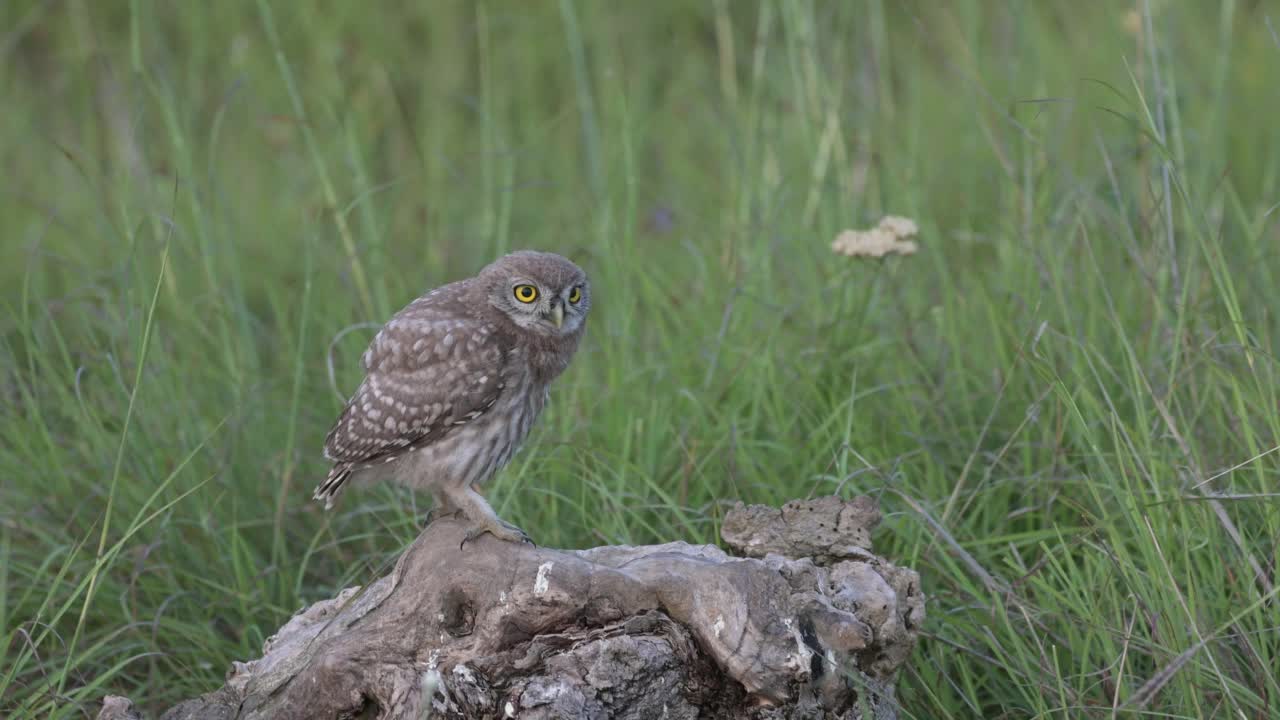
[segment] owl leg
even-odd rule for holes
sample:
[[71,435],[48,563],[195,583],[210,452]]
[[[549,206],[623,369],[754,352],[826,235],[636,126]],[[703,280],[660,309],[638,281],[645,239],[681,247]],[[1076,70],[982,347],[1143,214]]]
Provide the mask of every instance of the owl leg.
[[512,542],[525,542],[535,544],[523,530],[499,518],[487,501],[481,495],[471,488],[447,488],[442,491],[452,505],[460,511],[470,524],[460,544],[460,548],[468,542],[488,533],[501,540]]
[[429,525],[439,519],[457,515],[460,511],[447,494],[442,492],[437,491],[432,493],[433,497],[433,505],[426,518],[426,524]]

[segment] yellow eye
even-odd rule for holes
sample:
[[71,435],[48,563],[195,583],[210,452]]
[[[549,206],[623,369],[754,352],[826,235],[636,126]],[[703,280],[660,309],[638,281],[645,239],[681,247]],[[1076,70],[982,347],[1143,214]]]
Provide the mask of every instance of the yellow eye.
[[573,304],[577,304],[581,299],[581,291],[579,287],[573,287],[568,297],[568,301]]
[[538,291],[535,286],[527,284],[522,284],[514,287],[513,293],[516,299],[523,303],[532,303],[538,298]]

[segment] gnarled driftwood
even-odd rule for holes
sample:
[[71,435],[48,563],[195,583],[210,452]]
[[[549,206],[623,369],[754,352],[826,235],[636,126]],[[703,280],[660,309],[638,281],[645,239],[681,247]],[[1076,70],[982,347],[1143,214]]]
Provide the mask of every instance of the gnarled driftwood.
[[[708,545],[605,546],[576,552],[504,543],[485,535],[460,549],[463,526],[447,517],[430,524],[400,558],[393,572],[363,588],[351,588],[302,610],[265,643],[262,658],[234,665],[223,688],[169,709],[162,720],[217,719],[387,718],[895,718],[893,680],[914,646],[925,608],[917,574],[871,554],[870,532],[881,519],[873,500],[828,497],[773,507],[737,505],[723,520],[722,537],[742,558]],[[108,697],[98,720],[138,718],[127,699]]]

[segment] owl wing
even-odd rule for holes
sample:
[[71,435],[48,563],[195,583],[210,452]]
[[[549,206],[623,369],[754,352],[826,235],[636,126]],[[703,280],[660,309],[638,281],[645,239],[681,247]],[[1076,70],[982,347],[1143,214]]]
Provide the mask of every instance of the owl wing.
[[503,376],[509,348],[493,325],[433,306],[424,297],[407,308],[382,327],[363,357],[366,376],[327,435],[324,448],[326,457],[336,463],[363,466],[389,461],[413,449],[439,441],[453,429],[479,417],[496,403],[504,388]]

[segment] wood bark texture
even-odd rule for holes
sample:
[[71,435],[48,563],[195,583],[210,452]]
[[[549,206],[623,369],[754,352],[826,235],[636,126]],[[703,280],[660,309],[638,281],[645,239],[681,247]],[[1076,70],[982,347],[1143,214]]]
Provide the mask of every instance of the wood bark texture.
[[[736,505],[722,521],[722,538],[736,556],[711,545],[606,546],[572,552],[501,542],[487,535],[460,547],[464,526],[448,517],[432,522],[401,556],[392,574],[301,610],[265,643],[261,658],[232,664],[225,686],[167,710],[161,720],[423,719],[487,718],[770,719],[827,718],[885,720],[897,717],[894,678],[914,647],[925,613],[918,575],[871,553],[871,532],[881,519],[872,499],[827,497],[789,503],[781,508]],[[126,698],[108,696],[97,720],[140,720],[141,716]]]

